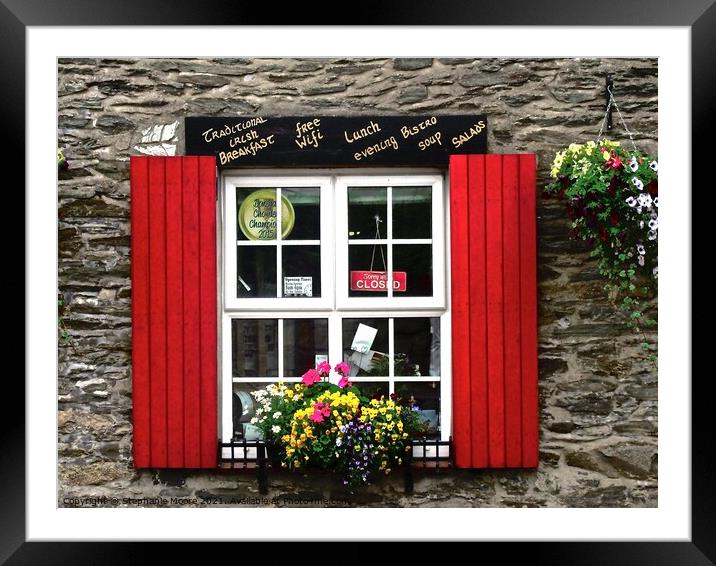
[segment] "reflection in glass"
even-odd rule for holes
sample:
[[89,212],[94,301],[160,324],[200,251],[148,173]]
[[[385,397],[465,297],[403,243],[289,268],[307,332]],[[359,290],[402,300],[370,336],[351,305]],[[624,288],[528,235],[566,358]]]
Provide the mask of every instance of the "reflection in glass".
[[282,188],[282,196],[286,198],[291,204],[293,208],[295,219],[293,228],[290,233],[286,236],[286,240],[320,240],[320,191],[318,187],[301,187],[299,188]]
[[440,429],[440,382],[399,382],[395,384],[395,392],[401,398],[403,402],[409,402],[416,403],[419,409],[419,414],[424,424],[426,436],[438,436]]
[[[387,260],[387,245],[349,245],[348,272],[349,297],[387,297],[387,280],[382,278],[378,273],[368,275],[355,273],[352,276],[351,272],[367,272],[371,271],[385,273],[385,260]],[[353,287],[371,289],[364,291],[352,289]],[[351,284],[352,278],[356,280],[355,284]]]
[[237,246],[237,298],[276,297],[276,247],[271,245],[258,246],[253,244],[248,246]]
[[396,318],[394,320],[395,376],[440,376],[440,319],[436,317],[432,318]]
[[[292,245],[290,246],[282,246],[282,296],[291,297],[321,297],[321,285],[320,246],[306,246]],[[285,278],[293,278],[288,280]]]
[[308,369],[316,367],[316,355],[328,356],[328,319],[285,319],[283,323],[284,377],[301,377]]
[[278,320],[260,319],[232,319],[232,372],[234,377],[278,377]]
[[388,319],[342,319],[342,338],[343,360],[350,365],[350,376],[368,376],[385,377],[389,376],[388,335]]
[[[387,191],[385,187],[348,187],[348,233],[350,239],[364,239],[387,238]],[[376,236],[376,216],[381,220],[378,224],[379,236]]]
[[433,292],[432,257],[432,245],[428,244],[410,244],[408,245],[393,245],[393,261],[394,271],[401,271],[406,272],[406,288],[405,292],[401,292],[399,296],[432,296]]
[[393,223],[392,237],[398,239],[421,238],[432,238],[432,186],[424,187],[393,187],[392,191]]

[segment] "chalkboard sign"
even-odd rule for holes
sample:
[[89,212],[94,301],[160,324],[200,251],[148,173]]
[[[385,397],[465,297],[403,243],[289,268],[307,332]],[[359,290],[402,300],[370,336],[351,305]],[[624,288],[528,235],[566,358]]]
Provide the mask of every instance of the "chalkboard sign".
[[485,115],[433,115],[429,116],[361,116],[345,117],[323,116],[263,117],[186,117],[186,155],[216,155],[218,167],[223,168],[251,166],[369,166],[373,165],[410,166],[447,166],[450,154],[481,154],[487,151],[487,120]]

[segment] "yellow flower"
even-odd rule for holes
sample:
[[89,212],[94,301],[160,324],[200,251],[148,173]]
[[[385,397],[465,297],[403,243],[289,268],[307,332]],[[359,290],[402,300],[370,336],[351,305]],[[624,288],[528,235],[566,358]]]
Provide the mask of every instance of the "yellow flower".
[[602,156],[605,161],[609,159],[610,158],[610,154],[607,150],[603,151]]
[[285,393],[285,395],[289,397],[293,397],[294,393],[293,390],[289,389],[287,389]]

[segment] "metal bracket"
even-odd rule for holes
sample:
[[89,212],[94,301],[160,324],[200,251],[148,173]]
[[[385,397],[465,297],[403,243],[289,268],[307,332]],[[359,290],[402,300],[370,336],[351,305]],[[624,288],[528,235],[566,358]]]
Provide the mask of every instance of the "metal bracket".
[[610,103],[614,90],[613,80],[611,74],[607,74],[606,77],[605,87],[606,111],[607,116],[606,127],[607,131],[612,129],[612,106]]

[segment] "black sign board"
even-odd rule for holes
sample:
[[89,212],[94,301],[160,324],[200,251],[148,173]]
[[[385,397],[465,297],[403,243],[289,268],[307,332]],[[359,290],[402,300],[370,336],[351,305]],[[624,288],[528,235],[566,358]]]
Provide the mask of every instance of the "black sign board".
[[487,150],[487,120],[485,115],[433,115],[429,116],[363,116],[341,117],[330,116],[268,117],[186,117],[186,155],[216,155],[218,166],[222,168],[250,166],[369,166],[373,165],[410,166],[447,166],[450,154],[484,154]]

